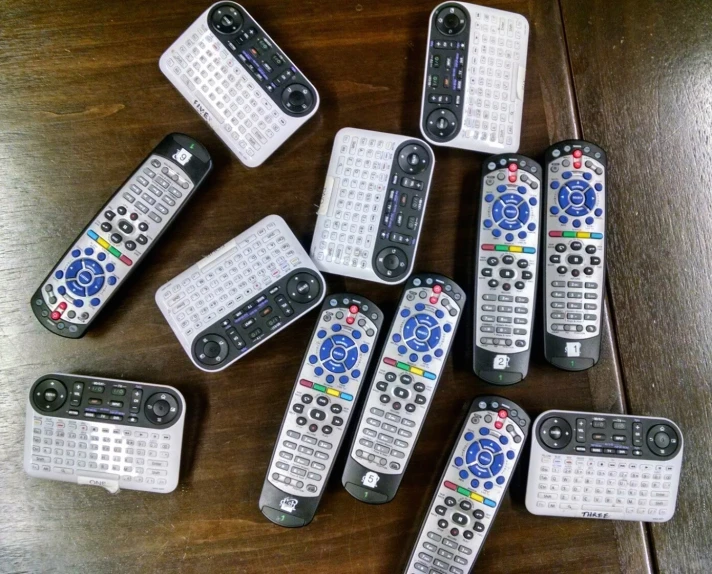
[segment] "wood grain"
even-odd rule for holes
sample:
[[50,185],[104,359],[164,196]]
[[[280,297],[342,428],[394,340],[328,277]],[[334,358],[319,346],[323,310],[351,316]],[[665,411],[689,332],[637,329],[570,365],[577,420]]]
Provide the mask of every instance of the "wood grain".
[[712,178],[706,167],[710,162],[712,62],[712,5],[708,2],[655,1],[582,2],[563,1],[563,14],[584,137],[602,144],[609,156],[609,282],[629,406],[635,414],[665,416],[679,422],[684,434],[686,452],[676,515],[670,522],[650,527],[657,565],[661,572],[710,572],[712,568],[712,496],[711,401],[712,349],[710,345],[710,266],[712,219]]
[[[529,378],[515,387],[498,390],[478,380],[470,371],[470,326],[464,323],[398,497],[388,505],[373,508],[355,501],[341,488],[338,462],[314,523],[300,530],[284,530],[266,521],[256,506],[271,450],[315,317],[312,313],[226,371],[211,375],[193,368],[152,300],[160,285],[267,214],[281,213],[305,246],[309,244],[334,134],[341,127],[352,126],[417,136],[427,20],[434,3],[418,0],[405,3],[266,0],[246,6],[320,90],[323,108],[259,170],[243,169],[160,73],[157,64],[160,54],[203,8],[187,0],[164,2],[66,0],[58,6],[33,0],[6,1],[1,25],[0,172],[4,200],[0,212],[0,482],[0,572],[157,572],[390,573],[401,571],[460,421],[463,406],[478,394],[498,392],[522,405],[533,416],[548,408],[594,409],[592,386],[606,385],[622,405],[612,339],[606,337],[602,364],[589,373],[565,373],[545,364],[541,344],[535,343]],[[177,385],[188,403],[181,482],[175,493],[163,496],[124,491],[113,497],[103,490],[30,479],[22,473],[23,418],[27,389],[36,378],[53,370]],[[206,144],[216,162],[214,174],[83,340],[71,341],[52,336],[35,321],[28,304],[31,294],[70,242],[148,151],[169,131],[185,131]],[[524,509],[525,475],[519,471],[478,562],[478,570],[496,572],[630,572],[612,522],[536,518]],[[481,155],[440,148],[416,269],[447,273],[471,292]],[[533,24],[521,152],[538,158],[553,138],[571,134],[550,101],[573,110],[569,78],[559,86],[548,75],[566,78],[561,25],[555,0],[509,0],[491,5],[525,14]],[[392,314],[401,289],[330,276],[329,289],[361,292]],[[632,555],[644,553],[643,542],[625,534]]]

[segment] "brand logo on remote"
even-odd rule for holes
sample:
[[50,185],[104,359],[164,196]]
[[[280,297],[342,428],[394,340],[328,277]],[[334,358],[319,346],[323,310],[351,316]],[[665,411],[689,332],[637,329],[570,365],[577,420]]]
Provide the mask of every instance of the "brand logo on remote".
[[212,116],[199,100],[196,98],[193,102],[194,107],[198,112],[207,122],[212,123]]
[[280,510],[291,513],[295,510],[298,503],[297,499],[290,497],[286,497],[280,501]]
[[503,370],[509,367],[510,361],[510,357],[507,355],[495,355],[493,363],[493,368],[497,370]]
[[377,484],[380,479],[380,476],[374,472],[368,472],[362,477],[361,481],[363,485],[369,488],[376,488]]
[[582,512],[582,517],[586,518],[590,518],[605,519],[608,517],[608,513],[598,512]]
[[581,344],[577,342],[567,342],[566,345],[565,352],[568,357],[579,357],[581,350]]

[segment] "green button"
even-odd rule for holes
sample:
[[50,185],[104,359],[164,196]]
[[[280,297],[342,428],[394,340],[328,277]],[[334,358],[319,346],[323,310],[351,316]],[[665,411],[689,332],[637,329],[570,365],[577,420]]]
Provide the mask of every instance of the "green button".
[[322,392],[326,392],[326,387],[322,385],[318,384],[313,384],[313,389]]
[[469,497],[471,492],[461,487],[458,487],[457,490],[458,493],[465,496]]
[[396,365],[400,369],[409,371],[410,369],[410,365],[401,362],[397,362]]
[[108,249],[111,254],[118,258],[120,258],[121,254],[122,253],[112,246],[111,245]]
[[563,233],[563,237],[575,237],[577,236],[576,232],[572,231],[564,231]]
[[509,251],[509,250],[508,246],[504,245],[495,245],[495,250],[498,251]]

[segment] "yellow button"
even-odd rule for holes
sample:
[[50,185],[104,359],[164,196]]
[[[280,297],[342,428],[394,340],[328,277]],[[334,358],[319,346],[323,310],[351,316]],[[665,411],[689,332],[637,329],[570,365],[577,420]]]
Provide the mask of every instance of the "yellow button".
[[100,236],[97,240],[98,244],[104,248],[107,249],[110,247],[109,243],[102,238]]
[[340,392],[336,390],[331,388],[327,388],[326,393],[333,396],[338,397],[340,396]]
[[484,500],[484,498],[480,495],[477,494],[473,492],[470,493],[470,498],[478,502],[482,503]]
[[590,238],[591,234],[588,232],[577,232],[576,237],[579,238]]
[[422,376],[424,373],[425,372],[421,369],[411,366],[410,368],[410,372],[417,375]]
[[518,253],[522,252],[523,248],[520,246],[510,246],[509,249],[510,252],[518,252]]

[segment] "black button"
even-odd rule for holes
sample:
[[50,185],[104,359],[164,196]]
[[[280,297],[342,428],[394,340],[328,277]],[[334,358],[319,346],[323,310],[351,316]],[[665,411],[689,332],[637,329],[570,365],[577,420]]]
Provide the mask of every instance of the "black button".
[[583,257],[579,255],[572,255],[568,256],[567,261],[569,264],[576,265],[583,263]]
[[468,521],[468,517],[460,513],[457,512],[453,514],[451,518],[453,522],[461,526],[467,525]]
[[318,429],[318,425],[314,423],[313,423],[308,427],[310,432],[316,432]]
[[386,381],[390,382],[394,382],[396,379],[397,378],[395,373],[391,372],[387,372],[385,376]]
[[417,392],[422,392],[425,390],[425,386],[423,383],[419,382],[414,385],[414,390]]
[[594,246],[596,245],[587,245],[585,249],[586,253],[591,254],[595,254],[597,250],[598,249]]
[[135,213],[131,213],[130,218],[132,221],[136,221],[138,218],[138,214],[134,212]]
[[492,279],[488,281],[488,286],[492,288],[496,288],[499,284],[498,280]]
[[45,401],[50,402],[54,401],[57,398],[58,394],[56,390],[50,388],[45,391],[44,396]]
[[442,529],[447,528],[448,524],[447,520],[441,519],[438,522],[438,527]]
[[342,409],[341,405],[335,404],[330,407],[332,413],[336,414],[340,414],[342,411]]
[[110,221],[114,218],[116,214],[113,211],[109,210],[104,213],[105,218]]
[[137,238],[137,242],[142,245],[146,245],[148,241],[147,237],[142,234],[140,234]]
[[502,260],[503,264],[510,265],[514,263],[514,257],[510,255],[506,255],[502,257]]
[[108,222],[104,221],[103,223],[102,221],[101,227],[102,231],[106,232],[110,232],[112,228],[112,225]]
[[333,432],[333,428],[332,427],[328,425],[324,425],[322,428],[322,432],[327,435],[331,434]]
[[503,290],[505,291],[509,291],[511,289],[511,285],[508,283],[504,283],[502,286]]
[[402,399],[406,399],[408,398],[410,394],[407,390],[400,387],[396,387],[393,392],[393,394],[397,397]]
[[484,512],[480,509],[476,509],[473,514],[474,518],[480,520],[484,518]]
[[530,271],[523,271],[522,274],[522,279],[527,280],[529,280],[533,278],[533,273]]
[[566,246],[567,245],[559,243],[561,244],[556,244],[555,249],[557,252],[562,253],[566,251]]
[[296,419],[296,423],[300,426],[301,426],[305,425],[307,421],[305,417],[299,417]]
[[285,108],[287,108],[291,113],[300,114],[307,112],[312,107],[314,100],[311,90],[307,87],[301,84],[293,84],[287,87],[286,87],[282,94],[281,100]]
[[456,502],[456,500],[452,497],[447,497],[444,500],[444,504],[445,502],[446,506],[451,507],[455,506]]
[[556,426],[554,426],[549,430],[549,434],[552,439],[556,440],[560,439],[562,435],[562,431],[560,427]]
[[578,277],[580,274],[580,270],[578,269],[573,269],[572,272],[571,271],[573,277]]
[[315,420],[321,421],[325,420],[326,416],[326,414],[322,411],[318,409],[312,409],[309,414],[310,418],[311,418]]
[[308,394],[304,394],[303,396],[302,394],[301,401],[305,404],[309,404],[313,401],[313,397],[312,396]]
[[585,269],[584,267],[584,273],[589,276],[594,274],[594,269],[590,267],[586,267]]
[[414,412],[416,409],[415,405],[411,403],[410,403],[406,405],[405,410],[410,413]]
[[203,352],[207,358],[214,358],[220,355],[221,348],[218,342],[213,341],[209,341],[204,345]]
[[136,244],[134,241],[128,240],[124,245],[124,246],[128,251],[132,251],[136,248]]
[[572,243],[571,241],[570,248],[574,251],[578,251],[582,249],[582,243],[578,241],[573,241]]
[[492,277],[492,269],[490,268],[483,268],[482,273],[483,276],[486,277]]
[[388,384],[383,381],[378,381],[376,384],[377,391],[378,390],[382,392],[386,392],[388,388]]
[[170,407],[167,401],[163,400],[157,400],[153,406],[153,413],[159,417],[163,417],[170,411]]
[[125,207],[124,206],[120,206],[116,209],[120,216],[121,215],[126,215],[127,211]]
[[120,234],[116,233],[113,233],[110,237],[111,241],[114,243],[118,244],[122,242],[123,238]]
[[450,531],[451,536],[456,537],[459,535],[459,530],[456,528],[452,528]]
[[504,279],[510,279],[514,277],[515,275],[514,271],[510,269],[501,269],[499,273],[499,276]]
[[293,409],[296,413],[301,414],[303,413],[304,409],[304,405],[300,403],[296,403],[293,407]]
[[516,289],[521,290],[525,288],[525,283],[521,281],[517,281],[516,283],[515,281],[515,287]]
[[127,234],[130,234],[134,232],[134,228],[132,224],[131,224],[125,220],[121,220],[118,222],[118,226],[121,231]]
[[485,529],[485,525],[479,522],[476,522],[474,526],[475,531],[479,532],[483,532]]
[[316,403],[321,406],[326,406],[329,402],[328,398],[322,395],[320,396],[318,396]]
[[387,395],[381,395],[380,400],[382,403],[386,404],[390,402],[390,397]]
[[445,516],[445,515],[447,512],[447,508],[441,505],[439,505],[435,507],[435,512],[440,516]]
[[491,266],[495,266],[498,265],[499,262],[497,258],[495,257],[489,257],[487,260],[487,264]]
[[463,532],[463,535],[465,539],[469,540],[473,539],[474,535],[475,534],[471,531],[467,530]]
[[400,410],[401,406],[401,403],[396,401],[391,405],[392,409],[396,410]]
[[600,265],[601,261],[602,260],[598,257],[591,257],[590,260],[591,265]]
[[334,418],[333,416],[332,424],[335,426],[342,426],[343,422],[343,420],[341,417],[335,416]]
[[415,403],[421,405],[425,404],[426,403],[426,399],[424,395],[421,395],[419,394],[415,396]]
[[465,511],[470,511],[472,508],[472,503],[468,500],[463,499],[460,503],[460,508]]
[[560,255],[551,255],[549,260],[550,260],[551,263],[555,263],[556,264],[560,263],[561,257],[560,259]]
[[147,231],[149,226],[148,225],[146,222],[140,222],[138,225],[139,230],[144,232]]
[[401,383],[405,384],[406,385],[410,384],[412,381],[413,380],[411,375],[406,374],[402,374],[400,378]]
[[559,274],[563,274],[567,273],[567,267],[563,266],[559,266],[558,268],[557,266],[557,271]]
[[528,261],[525,259],[521,259],[517,261],[517,266],[522,269],[526,269],[528,266]]

